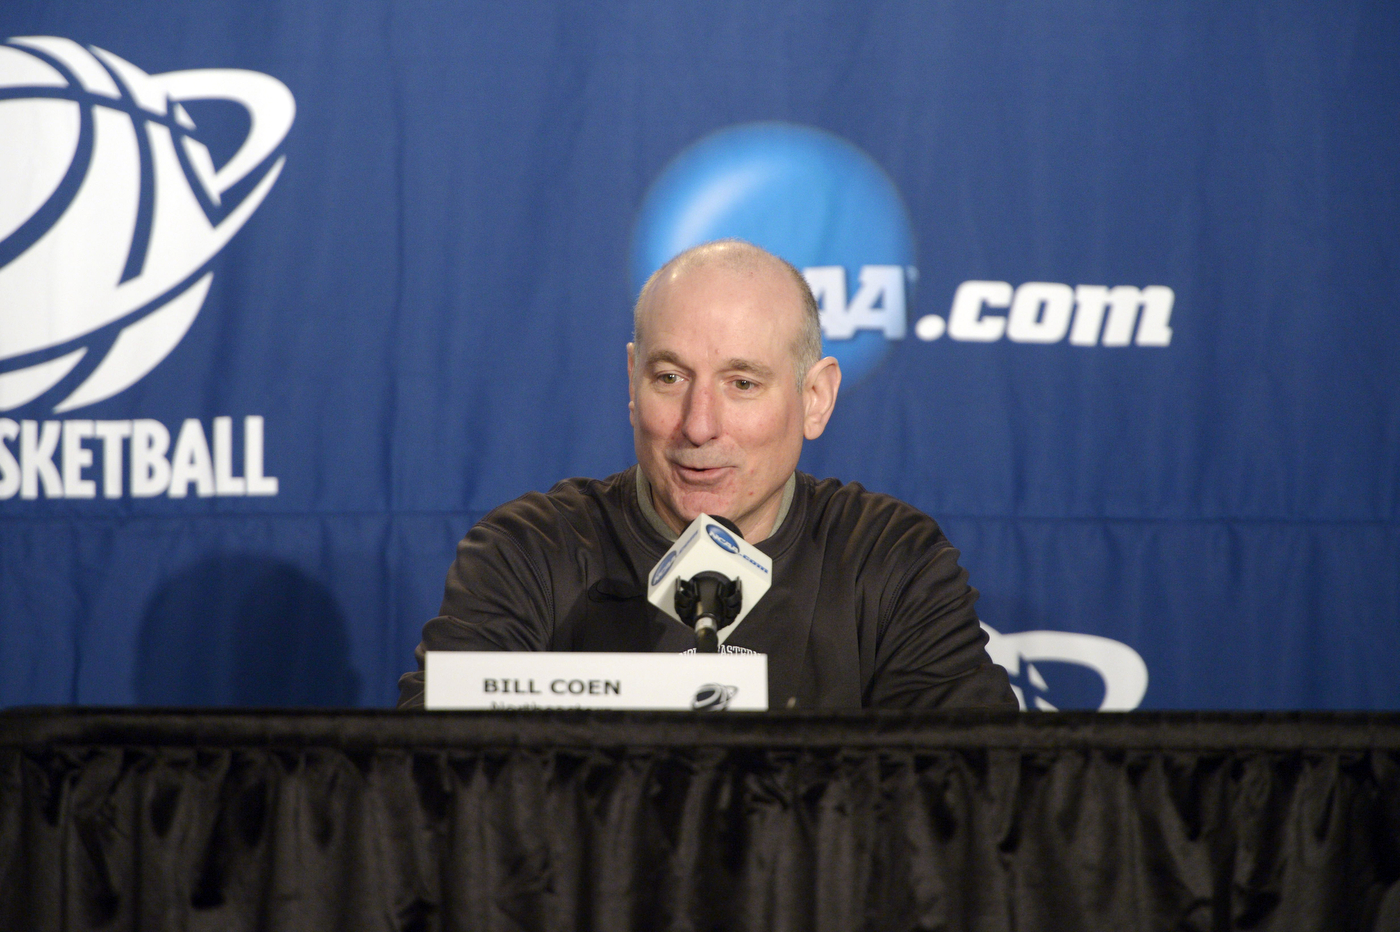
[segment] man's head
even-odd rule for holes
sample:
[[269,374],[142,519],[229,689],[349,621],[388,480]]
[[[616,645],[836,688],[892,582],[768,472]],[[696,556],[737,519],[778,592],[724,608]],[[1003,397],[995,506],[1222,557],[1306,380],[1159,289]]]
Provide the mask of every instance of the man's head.
[[761,540],[770,533],[779,508],[784,484],[796,467],[803,440],[821,435],[832,412],[840,382],[839,366],[834,358],[820,359],[820,330],[815,301],[800,273],[784,261],[751,244],[729,240],[699,246],[674,258],[648,280],[634,309],[634,342],[628,345],[630,412],[639,464],[649,480],[657,513],[677,532],[702,512],[733,519],[749,540]]

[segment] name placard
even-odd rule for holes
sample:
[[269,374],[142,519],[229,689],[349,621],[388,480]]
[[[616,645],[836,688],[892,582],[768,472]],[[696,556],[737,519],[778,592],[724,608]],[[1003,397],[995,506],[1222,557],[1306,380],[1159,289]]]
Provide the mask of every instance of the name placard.
[[765,711],[768,707],[767,655],[747,653],[700,654],[569,652],[497,652],[429,651],[425,659],[425,707],[430,710],[515,710],[580,708],[600,709]]

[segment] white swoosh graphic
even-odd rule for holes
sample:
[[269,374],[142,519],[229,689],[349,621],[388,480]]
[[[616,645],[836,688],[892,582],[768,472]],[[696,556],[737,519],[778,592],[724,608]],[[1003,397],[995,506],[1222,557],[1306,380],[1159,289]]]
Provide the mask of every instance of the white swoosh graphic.
[[[1021,663],[1052,662],[1078,664],[1094,670],[1104,682],[1105,694],[1100,706],[1100,711],[1124,711],[1138,708],[1148,686],[1148,669],[1140,655],[1128,645],[1105,637],[1061,631],[1045,630],[1001,634],[983,622],[982,627],[989,637],[987,650],[992,660],[1005,668],[1014,677],[1020,675]],[[1024,708],[1026,698],[1021,697]]]

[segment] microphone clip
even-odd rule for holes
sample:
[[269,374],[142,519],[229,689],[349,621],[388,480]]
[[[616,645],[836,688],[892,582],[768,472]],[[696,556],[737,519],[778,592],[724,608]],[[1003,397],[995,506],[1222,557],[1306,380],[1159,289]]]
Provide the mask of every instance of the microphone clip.
[[675,597],[676,611],[681,620],[695,629],[698,653],[718,653],[718,630],[727,626],[736,618],[742,605],[742,581],[714,571],[703,571],[688,579],[677,579]]

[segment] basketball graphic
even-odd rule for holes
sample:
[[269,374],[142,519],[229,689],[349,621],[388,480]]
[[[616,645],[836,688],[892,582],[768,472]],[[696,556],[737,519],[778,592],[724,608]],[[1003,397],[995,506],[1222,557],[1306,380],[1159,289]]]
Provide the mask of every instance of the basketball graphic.
[[[157,366],[183,338],[200,310],[212,282],[211,261],[259,207],[280,174],[286,157],[276,154],[296,115],[293,95],[279,80],[258,72],[228,69],[187,70],[151,75],[110,52],[57,37],[23,37],[0,44],[0,412],[41,401],[59,414],[102,401],[128,388]],[[217,167],[184,103],[221,100],[242,106],[248,117],[247,133],[233,154]]]

